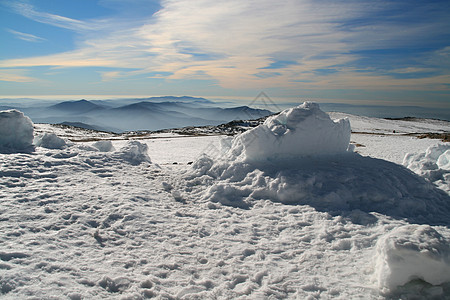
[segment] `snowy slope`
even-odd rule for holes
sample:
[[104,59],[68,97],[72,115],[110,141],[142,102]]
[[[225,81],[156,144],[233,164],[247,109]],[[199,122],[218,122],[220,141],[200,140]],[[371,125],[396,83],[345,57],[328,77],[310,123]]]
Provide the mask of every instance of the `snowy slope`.
[[450,132],[450,122],[430,119],[418,119],[414,118],[397,120],[391,119],[372,118],[370,117],[359,116],[336,112],[328,113],[332,119],[349,118],[353,132],[357,132],[385,133],[395,133],[399,134],[406,133],[417,133],[440,132]]
[[[158,299],[359,299],[402,298],[444,299],[450,297],[449,260],[450,222],[428,215],[418,216],[407,210],[401,213],[379,207],[374,213],[370,206],[330,209],[317,206],[319,190],[311,189],[304,203],[275,201],[276,193],[245,199],[251,205],[245,209],[206,197],[215,186],[221,186],[245,198],[264,178],[266,187],[294,186],[289,180],[294,179],[308,187],[313,169],[304,169],[305,165],[300,162],[278,170],[250,167],[250,172],[242,173],[242,164],[227,160],[224,151],[232,145],[229,137],[213,136],[184,137],[171,134],[150,135],[131,142],[122,136],[35,124],[37,135],[57,129],[57,135],[85,142],[68,143],[61,150],[38,147],[31,153],[0,154],[0,239],[0,297],[6,299],[141,299],[154,297]],[[440,141],[396,135],[369,135],[353,134],[350,140],[366,145],[355,149],[365,155],[341,159],[336,156],[327,161],[315,159],[321,173],[315,175],[316,183],[331,184],[343,174],[354,184],[359,184],[358,176],[364,176],[363,186],[388,195],[391,191],[384,187],[397,185],[386,181],[388,177],[404,179],[405,193],[414,204],[428,197],[433,208],[440,207],[445,218],[450,198],[447,194],[401,166],[374,158],[389,158],[391,150],[395,153],[390,161],[397,162],[404,151],[418,153]],[[225,163],[230,173],[213,178],[206,173],[213,165]],[[385,120],[373,119],[367,128],[368,132],[400,130],[379,125]],[[110,152],[100,152],[94,140],[111,140],[113,147]],[[414,133],[421,124],[407,125]],[[325,191],[337,191],[336,186],[326,186]],[[202,154],[208,154],[210,161],[202,159]],[[204,174],[195,175],[200,166]],[[244,179],[231,178],[241,173]],[[425,131],[442,130],[436,126]],[[326,179],[326,174],[331,174],[334,179]],[[400,201],[393,198],[379,201]]]

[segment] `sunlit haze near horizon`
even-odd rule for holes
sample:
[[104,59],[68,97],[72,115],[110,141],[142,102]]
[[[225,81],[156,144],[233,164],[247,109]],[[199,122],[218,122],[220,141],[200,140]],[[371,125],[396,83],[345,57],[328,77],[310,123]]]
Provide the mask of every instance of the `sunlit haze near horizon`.
[[294,102],[300,99],[331,103],[342,103],[364,105],[401,105],[450,108],[450,1],[442,1],[253,1],[169,0],[165,1],[141,0],[79,0],[75,1],[23,0],[16,1],[0,0],[0,98],[38,97],[82,98],[85,94],[100,98],[107,94],[111,97],[137,97],[167,95],[188,95],[213,99],[242,99],[243,105],[264,90],[274,101]]

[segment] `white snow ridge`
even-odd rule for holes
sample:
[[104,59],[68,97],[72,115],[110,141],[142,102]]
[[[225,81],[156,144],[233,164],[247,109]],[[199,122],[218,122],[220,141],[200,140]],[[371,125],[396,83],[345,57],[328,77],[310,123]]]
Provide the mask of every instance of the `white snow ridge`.
[[[428,140],[420,146],[412,136],[401,136],[402,144],[414,143],[418,153],[406,156],[404,166],[354,152],[349,140],[356,141],[347,119],[333,121],[313,103],[306,103],[267,119],[263,124],[231,139],[218,136],[183,136],[175,134],[149,134],[136,140],[134,136],[92,132],[35,123],[35,137],[33,146],[33,123],[17,111],[0,112],[0,299],[364,299],[450,299],[450,195],[446,186],[448,177],[448,144]],[[393,135],[380,147],[389,152],[391,142],[400,136]],[[386,133],[379,137],[370,133],[370,141],[383,140],[389,131],[386,124]],[[370,153],[373,148],[367,146],[364,153]],[[207,149],[209,155],[199,155]]]

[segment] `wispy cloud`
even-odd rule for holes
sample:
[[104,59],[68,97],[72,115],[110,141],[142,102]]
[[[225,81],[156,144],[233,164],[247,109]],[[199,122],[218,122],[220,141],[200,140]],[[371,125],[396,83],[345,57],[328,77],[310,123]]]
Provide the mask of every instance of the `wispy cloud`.
[[32,42],[39,42],[46,41],[46,39],[42,38],[32,34],[25,33],[10,29],[5,29],[12,34],[17,38],[25,41]]
[[0,70],[0,81],[13,82],[17,82],[24,83],[37,81],[37,79],[28,76],[22,75],[27,71],[20,69],[13,69],[9,70]]
[[[436,41],[445,34],[442,24],[449,25],[450,13],[440,10],[439,3],[432,2],[414,6],[402,1],[320,1],[304,0],[300,1],[238,0],[221,1],[209,0],[164,0],[158,13],[136,21],[130,26],[120,25],[113,20],[94,20],[90,23],[38,11],[32,6],[22,3],[15,5],[15,9],[24,16],[39,22],[78,31],[84,39],[76,50],[49,56],[0,61],[2,67],[52,66],[63,67],[81,67],[86,66],[109,67],[115,69],[102,74],[103,80],[113,80],[122,76],[141,74],[163,74],[168,79],[213,78],[221,87],[237,89],[283,87],[291,89],[310,88],[400,88],[449,89],[449,80],[441,66],[431,62],[443,53],[446,46]],[[432,77],[400,79],[389,73],[414,73],[414,68],[425,69],[433,73]],[[386,52],[377,55],[390,58],[383,62],[367,51],[382,51]],[[103,24],[101,34],[92,31],[96,24]]]
[[110,81],[121,77],[121,72],[117,71],[111,71],[107,72],[101,72],[101,75],[102,81]]
[[45,12],[41,12],[35,9],[35,7],[30,4],[18,1],[13,2],[5,2],[6,5],[10,7],[14,10],[19,14],[30,19],[34,20],[34,21],[72,30],[90,30],[92,29],[89,25],[82,21],[49,13]]

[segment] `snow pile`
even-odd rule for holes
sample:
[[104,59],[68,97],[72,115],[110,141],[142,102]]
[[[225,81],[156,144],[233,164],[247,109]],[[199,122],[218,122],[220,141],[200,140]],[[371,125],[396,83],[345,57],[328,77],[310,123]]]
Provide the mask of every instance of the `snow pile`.
[[150,163],[152,161],[148,155],[148,148],[147,144],[142,143],[138,141],[128,141],[119,151],[112,153],[112,157],[129,163],[133,165],[138,165],[142,163],[146,162]]
[[36,146],[45,148],[50,149],[64,149],[67,145],[65,141],[54,133],[44,133],[34,138],[34,145]]
[[433,285],[440,285],[450,281],[450,240],[445,238],[430,226],[424,225],[406,225],[395,229],[378,240],[377,247],[375,274],[379,287],[384,293],[389,292],[413,280],[419,279]]
[[402,164],[416,173],[434,183],[442,189],[450,193],[450,144],[446,143],[447,144],[439,144],[428,148],[425,152],[408,154],[405,157]]
[[110,152],[115,151],[115,149],[110,140],[102,140],[98,141],[91,145],[95,148],[99,150],[97,151],[104,152]]
[[318,210],[335,213],[358,210],[369,213],[376,212],[397,217],[405,217],[420,223],[447,224],[450,211],[450,198],[440,190],[435,188],[428,182],[401,166],[387,161],[366,157],[347,151],[350,129],[346,121],[333,122],[315,104],[305,103],[298,107],[284,111],[279,116],[271,117],[262,125],[234,138],[228,151],[221,159],[215,159],[205,156],[193,163],[193,171],[188,177],[191,186],[198,185],[210,185],[203,193],[204,200],[236,207],[248,208],[254,205],[255,201],[266,200],[293,205],[309,205]]
[[348,119],[341,119],[334,122],[325,112],[321,111],[317,103],[306,102],[299,106],[286,110],[277,115],[270,117],[261,125],[238,136],[233,142],[231,149],[231,153],[246,161],[262,161],[266,160],[270,161],[283,160],[306,156],[328,155],[346,152],[349,146],[351,131],[350,124]]
[[21,152],[29,152],[35,150],[32,144],[33,140],[33,134],[34,130],[32,121],[21,112],[17,110],[8,110],[6,111],[0,111],[0,152],[6,153]]

